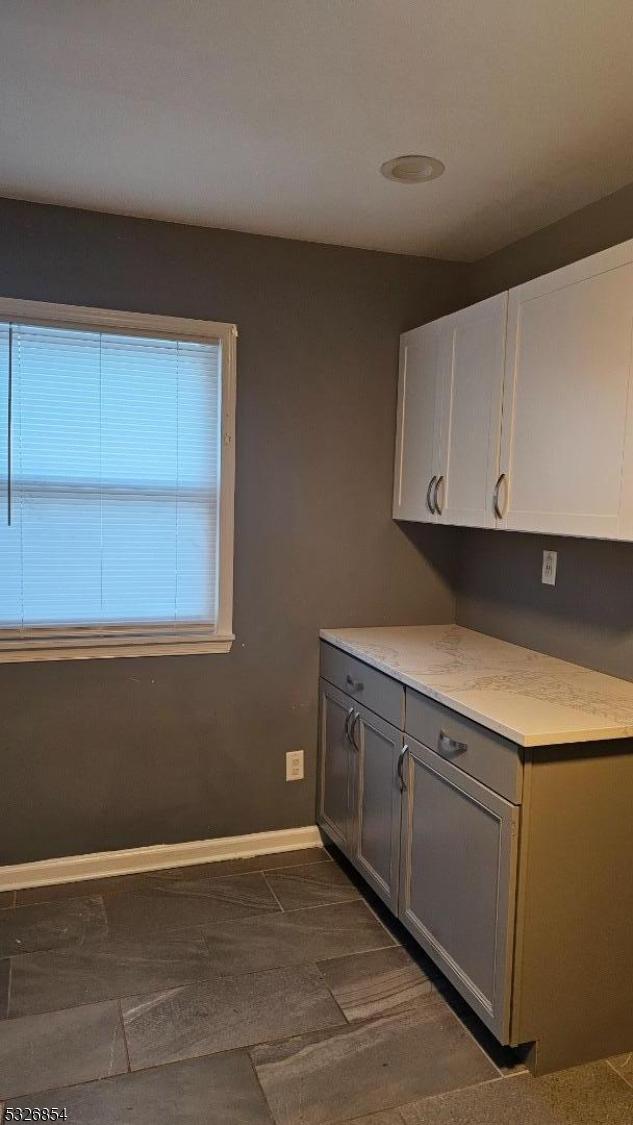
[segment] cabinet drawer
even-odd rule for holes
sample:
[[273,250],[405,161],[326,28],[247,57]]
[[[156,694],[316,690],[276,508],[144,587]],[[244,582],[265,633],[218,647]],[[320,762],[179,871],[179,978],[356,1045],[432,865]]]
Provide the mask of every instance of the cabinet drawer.
[[404,725],[404,688],[400,683],[331,645],[321,641],[321,676],[339,688],[356,701],[382,717],[401,731]]
[[515,804],[521,804],[523,767],[520,749],[517,745],[421,694],[406,688],[405,732],[491,789]]

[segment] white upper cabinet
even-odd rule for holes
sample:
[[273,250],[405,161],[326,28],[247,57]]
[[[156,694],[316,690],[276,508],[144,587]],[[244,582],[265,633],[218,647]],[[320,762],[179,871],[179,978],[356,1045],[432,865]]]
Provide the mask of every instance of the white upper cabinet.
[[495,527],[493,496],[498,473],[506,331],[507,293],[502,293],[441,320],[441,351],[440,412],[437,468],[439,480],[436,503],[439,522],[479,527]]
[[633,540],[633,239],[406,334],[401,342],[394,508],[396,518],[544,533]]
[[507,299],[507,292],[404,334],[401,338],[394,497],[393,515],[397,518],[485,527],[496,524],[492,499],[498,470],[502,388],[503,384]]
[[435,521],[436,517],[432,505],[433,488],[438,476],[435,468],[438,421],[438,397],[440,381],[440,320],[401,335],[400,350],[393,510],[394,518],[417,521]]
[[633,538],[633,420],[630,390],[633,319],[633,242],[626,243],[511,290],[509,300],[500,472],[504,474],[499,499],[502,515],[498,525],[509,529],[605,538]]

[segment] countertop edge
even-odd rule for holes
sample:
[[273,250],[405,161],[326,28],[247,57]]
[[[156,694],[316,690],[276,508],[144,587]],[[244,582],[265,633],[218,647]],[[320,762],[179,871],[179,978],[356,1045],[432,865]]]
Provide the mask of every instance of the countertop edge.
[[631,737],[630,731],[624,731],[620,728],[602,728],[598,730],[582,730],[551,732],[546,735],[527,735],[469,707],[450,695],[428,685],[404,671],[358,649],[353,643],[342,639],[334,632],[328,629],[320,629],[319,638],[417,692],[445,706],[476,723],[525,749],[593,742],[620,740]]

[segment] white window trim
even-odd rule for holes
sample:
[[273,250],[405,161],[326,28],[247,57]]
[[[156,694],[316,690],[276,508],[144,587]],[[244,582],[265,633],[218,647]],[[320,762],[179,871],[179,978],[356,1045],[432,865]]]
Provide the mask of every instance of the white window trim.
[[233,324],[192,319],[7,298],[0,298],[0,320],[37,325],[118,331],[200,342],[212,340],[220,342],[222,359],[221,374],[222,429],[219,524],[220,552],[218,563],[219,600],[217,622],[213,629],[206,625],[168,627],[164,624],[144,627],[82,627],[65,630],[55,629],[34,630],[30,636],[8,637],[9,630],[0,630],[0,663],[36,661],[126,657],[229,652],[234,636],[232,629],[234,518],[236,359],[237,327]]

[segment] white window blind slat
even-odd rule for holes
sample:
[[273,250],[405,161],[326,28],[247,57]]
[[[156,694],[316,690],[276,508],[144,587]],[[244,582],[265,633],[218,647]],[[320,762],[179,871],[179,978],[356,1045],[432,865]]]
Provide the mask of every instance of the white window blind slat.
[[14,324],[12,331],[11,527],[6,520],[8,474],[7,425],[8,404],[9,324],[0,324],[0,557],[0,629],[19,629],[164,625],[216,623],[218,600],[218,528],[221,450],[221,344],[159,339],[93,331]]

